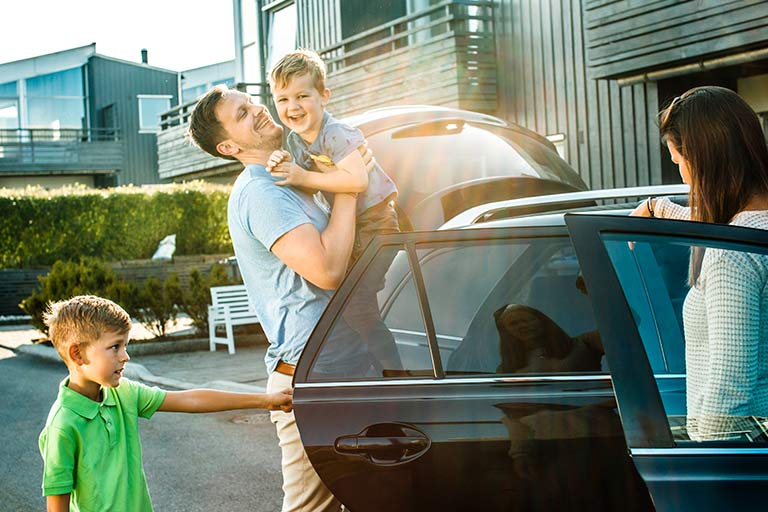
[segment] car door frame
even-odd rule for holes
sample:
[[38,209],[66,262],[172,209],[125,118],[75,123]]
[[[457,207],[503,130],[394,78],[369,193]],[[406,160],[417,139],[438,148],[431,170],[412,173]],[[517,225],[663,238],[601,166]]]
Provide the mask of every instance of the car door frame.
[[[524,402],[525,398],[532,397],[536,400],[552,401],[552,396],[562,396],[571,401],[603,403],[613,399],[609,373],[601,372],[581,374],[525,375],[494,374],[446,378],[437,342],[426,290],[421,274],[416,251],[419,244],[476,240],[486,241],[537,238],[568,238],[566,226],[479,228],[445,231],[403,233],[382,236],[374,239],[331,300],[307,343],[296,368],[294,379],[294,407],[300,434],[306,446],[327,446],[327,442],[318,445],[316,433],[302,431],[301,423],[321,414],[325,416],[320,422],[326,421],[327,414],[318,409],[339,401],[358,408],[359,402],[365,399],[369,385],[384,389],[389,408],[395,410],[400,406],[400,397],[407,400],[419,399],[422,407],[428,408],[449,396],[457,400],[461,397],[472,398],[473,407],[479,407],[483,400],[504,403]],[[327,382],[310,379],[311,370],[327,335],[343,310],[344,304],[380,249],[395,246],[407,251],[423,321],[433,361],[433,375],[415,378],[383,379],[366,379],[344,378]],[[480,437],[484,442],[508,445],[509,439],[506,432],[499,437]],[[448,412],[440,411],[438,415],[433,421],[443,421]],[[369,407],[367,416],[380,418],[383,413],[372,412]],[[549,386],[555,395],[544,393],[543,386]],[[477,423],[489,424],[488,418],[483,417]],[[400,424],[411,425],[409,420],[399,420]],[[347,435],[356,433],[344,431],[339,434]],[[321,436],[328,438],[327,428]],[[499,419],[504,414],[497,408]],[[475,505],[481,505],[475,495]],[[323,471],[316,468],[323,479]],[[333,482],[325,482],[332,488]],[[495,494],[488,493],[489,500]],[[387,485],[381,482],[381,489]]]
[[768,231],[728,225],[720,225],[688,221],[584,214],[566,214],[565,218],[592,300],[596,321],[601,332],[627,443],[636,466],[647,484],[657,506],[663,510],[678,510],[695,504],[696,510],[717,510],[725,504],[720,499],[727,495],[731,505],[748,502],[754,495],[756,486],[762,494],[768,489],[768,444],[756,447],[717,445],[689,447],[678,447],[674,442],[657,384],[635,321],[611,259],[602,239],[603,234],[676,239],[689,243],[698,240],[705,243],[732,243],[743,249],[752,246],[764,252],[768,244]]

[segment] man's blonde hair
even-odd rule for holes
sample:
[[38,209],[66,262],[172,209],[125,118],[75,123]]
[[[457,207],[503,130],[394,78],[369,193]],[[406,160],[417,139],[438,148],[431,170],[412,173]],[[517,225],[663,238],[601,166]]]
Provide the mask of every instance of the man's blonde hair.
[[275,85],[284,88],[295,78],[309,73],[314,86],[321,94],[325,89],[326,67],[323,61],[317,53],[308,49],[298,49],[283,56],[274,66],[270,72],[269,77],[270,86],[274,87]]
[[70,346],[78,345],[82,348],[94,342],[106,333],[127,334],[131,329],[131,319],[127,312],[117,304],[110,300],[101,297],[89,295],[74,296],[67,300],[49,303],[44,316],[44,321],[49,331],[49,337],[60,356],[65,362],[69,361],[68,351]]

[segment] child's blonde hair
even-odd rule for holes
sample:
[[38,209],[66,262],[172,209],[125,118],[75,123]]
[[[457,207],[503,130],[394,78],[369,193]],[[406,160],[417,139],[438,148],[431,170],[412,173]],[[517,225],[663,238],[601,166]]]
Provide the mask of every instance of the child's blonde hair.
[[283,56],[273,67],[269,75],[269,81],[272,88],[276,85],[282,87],[286,87],[295,77],[309,74],[312,80],[314,86],[321,94],[325,89],[326,66],[318,54],[312,50],[306,49],[298,49]]
[[117,304],[110,300],[101,297],[89,295],[74,296],[67,300],[49,303],[44,316],[44,321],[49,331],[49,336],[59,355],[65,362],[69,362],[69,346],[78,345],[82,348],[94,342],[107,332],[121,334],[125,334],[131,331],[131,319],[127,312]]

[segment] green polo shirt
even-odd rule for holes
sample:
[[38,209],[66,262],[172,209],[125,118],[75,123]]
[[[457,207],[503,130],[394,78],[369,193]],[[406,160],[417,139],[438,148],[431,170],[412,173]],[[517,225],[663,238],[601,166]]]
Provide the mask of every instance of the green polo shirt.
[[118,388],[103,388],[103,399],[101,403],[91,400],[67,387],[68,377],[60,385],[58,397],[51,409],[45,427],[39,436],[39,448],[44,461],[44,470],[42,486],[44,496],[71,493],[70,510],[82,512],[91,511],[150,511],[152,507],[143,468],[138,426],[138,417],[150,418],[164,402],[165,391],[123,378]]

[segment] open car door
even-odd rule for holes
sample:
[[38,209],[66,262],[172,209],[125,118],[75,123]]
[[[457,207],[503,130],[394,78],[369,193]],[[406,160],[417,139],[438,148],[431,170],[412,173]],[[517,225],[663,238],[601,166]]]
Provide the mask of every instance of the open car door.
[[[696,400],[707,391],[701,386],[687,386],[686,358],[702,357],[692,346],[686,355],[683,304],[690,291],[687,281],[691,249],[712,251],[711,258],[723,255],[750,265],[751,279],[762,279],[756,286],[764,291],[750,294],[745,300],[759,306],[747,312],[734,308],[729,320],[738,324],[755,321],[765,334],[766,311],[759,317],[761,296],[764,302],[768,269],[768,231],[694,222],[610,216],[571,214],[565,218],[592,302],[610,370],[626,441],[635,465],[646,483],[658,510],[730,511],[763,503],[768,495],[768,418],[757,416],[687,416],[687,400]],[[763,374],[747,392],[756,394],[768,392]],[[710,333],[710,350],[714,353],[716,345],[728,345],[728,335],[713,339]],[[726,287],[734,301],[739,301],[741,283]],[[758,357],[750,358],[743,363],[758,366]],[[767,340],[757,343],[764,352]],[[716,320],[709,316],[710,329]],[[719,363],[714,355],[710,363]]]

